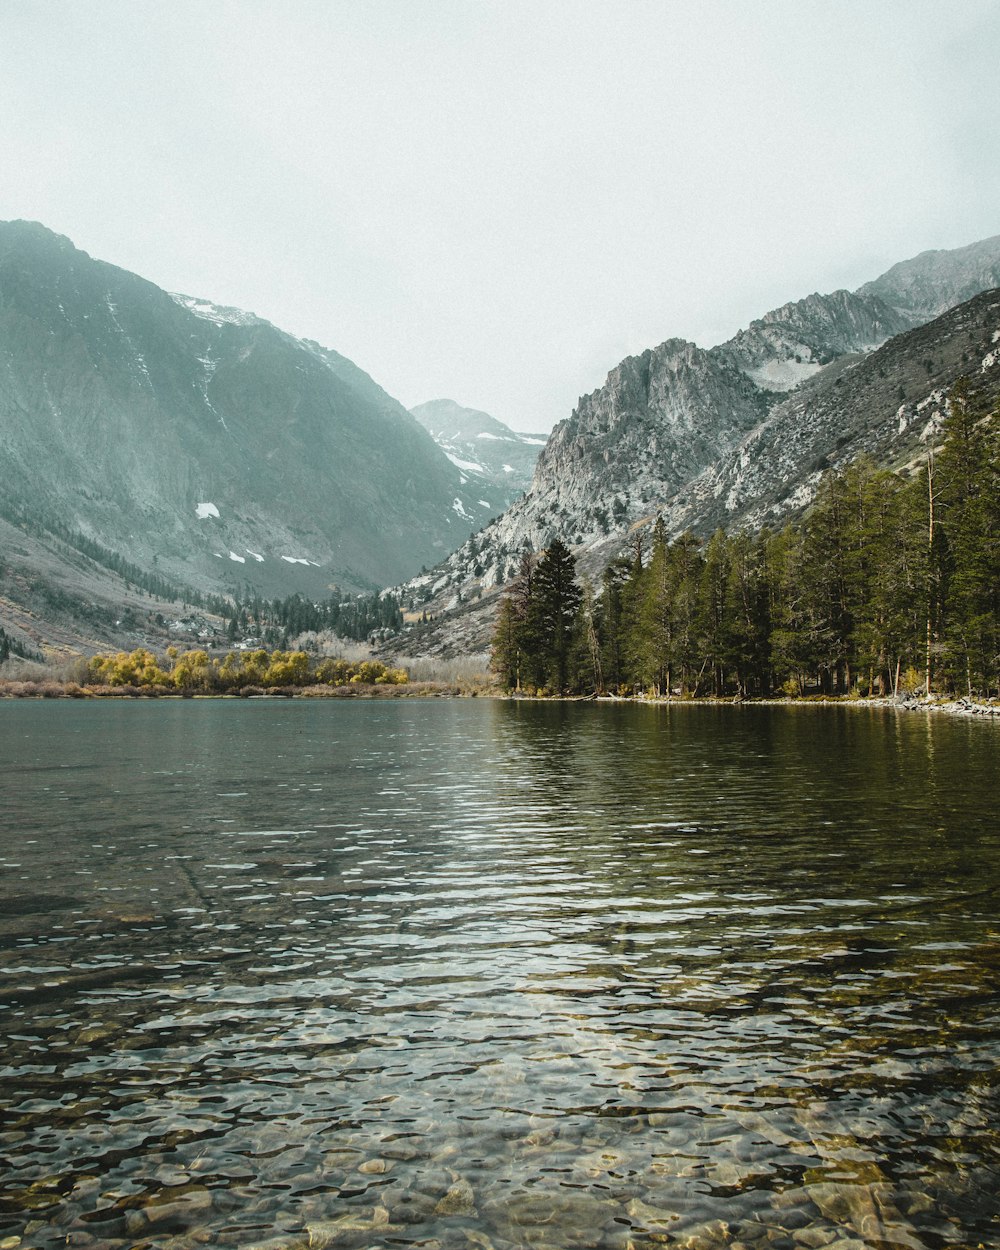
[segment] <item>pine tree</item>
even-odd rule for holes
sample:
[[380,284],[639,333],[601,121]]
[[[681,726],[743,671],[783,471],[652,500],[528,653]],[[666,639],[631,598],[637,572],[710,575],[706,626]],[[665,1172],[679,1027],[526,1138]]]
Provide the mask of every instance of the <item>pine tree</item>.
[[494,634],[491,659],[491,665],[507,689],[519,690],[524,686],[534,687],[542,684],[537,652],[540,637],[535,604],[535,561],[529,549],[522,553],[519,572],[502,599]]
[[601,644],[598,632],[598,606],[590,579],[585,579],[582,586],[582,596],[577,622],[573,652],[574,674],[573,687],[578,690],[605,693]]
[[570,674],[570,657],[581,599],[581,590],[575,579],[575,559],[562,541],[557,536],[539,561],[535,574],[528,620],[538,631],[538,655],[542,684],[557,693],[566,692]]
[[737,692],[741,695],[752,693],[762,695],[770,694],[772,682],[769,659],[769,642],[771,627],[768,585],[767,553],[771,536],[770,531],[764,530],[755,540],[746,532],[739,532],[729,540],[728,557],[728,585],[729,619],[728,640],[730,664],[735,673]]
[[638,562],[633,569],[633,584],[628,600],[636,605],[634,612],[630,613],[632,627],[629,653],[632,658],[634,677],[638,684],[652,689],[656,696],[670,692],[673,627],[672,600],[674,590],[670,577],[669,552],[662,518],[658,517],[654,527],[649,565],[644,570]]
[[618,693],[626,682],[625,637],[623,590],[629,574],[629,566],[626,560],[616,559],[606,568],[602,577],[602,589],[594,609],[594,626],[599,642],[602,677],[606,687]]
[[940,595],[938,628],[943,647],[944,675],[949,684],[970,694],[976,686],[987,689],[996,684],[998,657],[998,573],[998,489],[1000,465],[996,415],[986,415],[970,401],[966,382],[962,381],[954,387],[944,428],[944,443],[936,464],[936,494],[938,506],[938,566],[935,572]]
[[512,595],[508,593],[502,597],[493,637],[490,665],[491,669],[497,676],[505,689],[516,690],[520,685],[521,655],[519,632],[520,623],[516,604]]
[[565,693],[571,690],[637,689],[728,692],[768,694],[776,688],[800,694],[817,684],[822,691],[884,693],[914,688],[923,667],[926,687],[988,692],[1000,686],[1000,410],[988,413],[972,404],[966,387],[954,391],[941,447],[929,449],[926,467],[908,479],[860,459],[822,479],[814,504],[804,518],[779,532],[715,534],[704,549],[691,533],[668,544],[662,520],[654,528],[649,563],[644,565],[641,534],[636,534],[631,554],[618,557],[604,572],[599,596],[576,585],[574,557],[557,537],[537,564],[525,552],[518,577],[501,605],[494,643],[493,666],[504,683]]
[[730,556],[728,540],[723,530],[718,529],[706,547],[699,583],[698,614],[699,649],[704,662],[711,669],[713,693],[720,697],[726,690],[726,670],[731,651],[730,639],[731,633],[729,606],[729,590]]
[[682,694],[696,692],[707,661],[698,648],[697,627],[698,590],[702,566],[700,543],[696,536],[685,532],[668,549],[668,576],[672,589],[673,627],[670,666],[679,677]]

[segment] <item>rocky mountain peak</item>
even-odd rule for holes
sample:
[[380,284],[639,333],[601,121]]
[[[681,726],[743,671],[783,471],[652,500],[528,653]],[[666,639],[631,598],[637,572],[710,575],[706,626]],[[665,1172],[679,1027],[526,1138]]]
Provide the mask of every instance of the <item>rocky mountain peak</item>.
[[530,484],[538,455],[547,440],[546,435],[517,432],[488,413],[461,405],[450,399],[439,399],[426,402],[411,409],[411,414],[435,440],[450,460],[466,474],[470,483],[480,481],[493,499],[498,491],[506,507],[520,497]]
[[539,457],[529,492],[455,554],[403,591],[436,611],[461,604],[465,646],[475,650],[489,635],[472,623],[489,608],[472,607],[476,597],[512,577],[523,549],[541,550],[557,535],[573,547],[583,570],[597,576],[634,530],[661,513],[674,533],[774,520],[807,504],[823,469],[863,450],[884,457],[908,444],[945,401],[947,389],[966,367],[978,369],[989,383],[997,360],[995,299],[922,333],[928,307],[959,304],[958,293],[1000,286],[1000,237],[950,253],[925,253],[856,291],[817,292],[769,311],[723,344],[707,350],[678,337],[624,359],[608,372],[604,385],[582,397],[570,417],[557,425]]
[[725,355],[763,390],[786,392],[792,390],[833,360],[846,354],[871,351],[892,336],[912,327],[915,322],[911,316],[892,308],[876,294],[861,295],[841,289],[827,295],[813,294],[770,311],[715,350]]
[[897,310],[911,317],[913,324],[924,323],[982,291],[1000,286],[1000,234],[956,249],[946,250],[928,250],[910,259],[897,263],[878,278],[862,286],[856,293],[861,296],[875,295]]

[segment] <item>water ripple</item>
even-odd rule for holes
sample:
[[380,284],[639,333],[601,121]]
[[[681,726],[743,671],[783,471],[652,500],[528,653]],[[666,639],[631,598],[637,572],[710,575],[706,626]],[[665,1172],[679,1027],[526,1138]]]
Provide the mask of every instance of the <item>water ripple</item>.
[[0,846],[0,1018],[5,1038],[0,1080],[0,1234],[34,1246],[278,1247],[654,1247],[880,1245],[883,1249],[983,1245],[1000,1241],[998,1051],[1000,842],[994,789],[996,728],[847,710],[659,709],[462,702],[256,703],[0,707],[5,760],[0,816],[17,837]]

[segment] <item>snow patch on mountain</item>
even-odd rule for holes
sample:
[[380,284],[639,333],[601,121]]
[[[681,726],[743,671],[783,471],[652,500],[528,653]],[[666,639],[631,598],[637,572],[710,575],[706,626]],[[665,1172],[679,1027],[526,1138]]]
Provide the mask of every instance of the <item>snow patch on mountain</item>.
[[548,441],[543,437],[518,433],[486,412],[461,406],[450,399],[429,401],[412,409],[411,413],[431,435],[451,462],[469,476],[469,486],[485,497],[492,497],[491,510],[500,511],[528,489],[538,456],[538,449]]
[[796,388],[807,379],[820,371],[824,366],[815,361],[773,360],[756,369],[748,370],[747,374],[755,384],[765,391],[786,392]]
[[244,326],[263,323],[263,319],[251,312],[227,306],[221,306],[207,300],[169,291],[170,298],[194,315],[217,325],[230,324]]
[[451,451],[445,450],[445,454],[449,460],[461,470],[472,473],[481,474],[485,473],[485,470],[481,464],[471,461],[462,458]]

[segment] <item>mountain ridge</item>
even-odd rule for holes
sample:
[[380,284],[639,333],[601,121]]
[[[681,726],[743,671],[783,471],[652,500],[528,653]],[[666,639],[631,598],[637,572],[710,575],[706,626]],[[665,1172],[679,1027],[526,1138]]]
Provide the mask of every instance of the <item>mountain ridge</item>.
[[890,305],[922,322],[930,321],[948,309],[971,298],[980,291],[1000,286],[997,258],[1000,253],[1000,234],[953,249],[931,249],[895,264],[877,278],[859,287],[856,294],[865,295],[874,294]]
[[260,317],[186,296],[170,295],[145,279],[88,255],[38,223],[1,223],[0,233],[0,451],[7,474],[6,502],[32,509],[201,590],[220,590],[251,581],[269,594],[297,590],[316,595],[332,584],[358,589],[377,588],[445,553],[489,515],[502,510],[503,496],[471,488],[411,415],[359,368],[335,351],[290,335]]
[[[255,588],[268,595],[401,586],[411,608],[485,620],[496,589],[512,576],[525,549],[541,550],[557,535],[572,545],[584,570],[593,574],[659,514],[672,532],[775,522],[807,504],[821,471],[860,451],[901,462],[932,437],[955,379],[970,368],[988,392],[995,383],[998,304],[986,287],[1000,287],[1000,235],[950,252],[932,251],[899,263],[857,290],[808,295],[772,310],[711,349],[677,337],[622,360],[543,442],[451,400],[431,401],[408,412],[367,373],[331,348],[290,335],[254,313],[163,290],[141,277],[91,257],[39,223],[0,223],[0,509],[13,581],[36,560],[83,601],[85,583],[72,583],[73,541],[107,551],[121,567],[146,569],[178,598]],[[482,622],[450,642],[441,627],[442,647],[483,645]],[[117,593],[110,581],[99,591],[110,604]],[[19,555],[18,528],[32,537]]]
[[[431,615],[459,611],[465,623],[449,641],[447,623],[413,641],[414,649],[482,649],[489,632],[468,622],[487,609],[472,605],[514,575],[522,550],[543,550],[556,535],[572,547],[583,568],[594,574],[621,549],[630,531],[662,513],[674,535],[687,527],[706,535],[716,525],[739,526],[758,514],[773,521],[808,504],[822,467],[842,462],[841,449],[872,444],[881,455],[892,455],[891,439],[867,432],[862,414],[851,413],[849,429],[837,427],[837,412],[851,392],[852,371],[897,338],[927,356],[912,360],[869,424],[883,431],[901,420],[900,405],[934,405],[939,420],[947,390],[978,351],[980,365],[994,350],[968,325],[956,358],[934,334],[949,335],[943,326],[921,339],[922,313],[936,290],[939,304],[979,283],[1000,288],[1000,236],[958,250],[953,269],[944,252],[923,253],[854,292],[812,295],[772,310],[724,343],[707,350],[677,338],[624,360],[553,430],[527,494],[447,560],[399,590]],[[796,466],[780,455],[782,444],[799,447],[804,460]],[[992,325],[995,305],[989,296],[980,312]],[[913,434],[908,420],[899,432],[904,441]],[[755,476],[748,469],[755,457],[761,470]],[[767,470],[768,462],[781,466],[781,474]],[[893,304],[883,295],[901,292]]]

